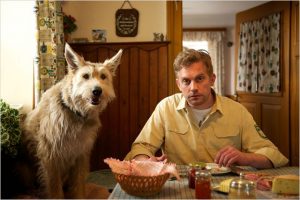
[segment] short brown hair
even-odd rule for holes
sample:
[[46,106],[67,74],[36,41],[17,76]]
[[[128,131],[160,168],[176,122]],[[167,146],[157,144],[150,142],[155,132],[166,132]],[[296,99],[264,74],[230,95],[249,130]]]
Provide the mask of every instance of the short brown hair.
[[186,49],[179,53],[175,59],[173,64],[175,73],[177,77],[177,72],[178,72],[183,68],[189,67],[192,64],[199,61],[203,62],[207,69],[207,72],[210,77],[213,73],[213,68],[211,58],[209,54],[206,50],[200,49],[202,50]]

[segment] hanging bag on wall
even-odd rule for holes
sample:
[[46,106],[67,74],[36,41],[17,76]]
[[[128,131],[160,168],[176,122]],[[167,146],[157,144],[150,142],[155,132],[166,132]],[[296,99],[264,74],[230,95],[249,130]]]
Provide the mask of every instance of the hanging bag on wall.
[[[120,9],[118,9],[115,15],[116,19],[116,34],[121,37],[134,37],[137,35],[138,27],[139,13],[136,9],[132,7],[131,3],[127,0],[125,0],[122,5]],[[128,3],[131,9],[123,9],[123,6],[126,4],[124,3]]]

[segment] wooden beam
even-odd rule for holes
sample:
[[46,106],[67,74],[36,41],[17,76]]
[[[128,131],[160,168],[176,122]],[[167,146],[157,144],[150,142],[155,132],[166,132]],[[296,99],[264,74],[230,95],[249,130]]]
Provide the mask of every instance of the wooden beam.
[[206,31],[206,32],[221,31],[226,31],[227,29],[223,27],[216,27],[212,28],[183,28],[183,32],[199,32],[203,31],[202,32]]
[[173,65],[174,60],[178,53],[182,51],[182,1],[167,1],[167,40],[170,40],[168,56],[169,60],[169,72],[168,70],[169,80],[168,84],[169,86],[169,95],[173,94],[179,91],[176,85],[174,72]]

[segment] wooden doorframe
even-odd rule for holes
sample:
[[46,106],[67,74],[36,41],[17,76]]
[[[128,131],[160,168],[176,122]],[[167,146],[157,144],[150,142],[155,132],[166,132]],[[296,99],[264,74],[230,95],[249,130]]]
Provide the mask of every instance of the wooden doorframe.
[[291,131],[290,140],[291,146],[290,144],[291,158],[291,165],[295,166],[295,165],[299,166],[299,1],[293,1],[291,4],[291,44],[290,49],[291,47],[290,62],[290,90],[294,92],[290,92],[290,129]]
[[179,91],[176,84],[175,79],[175,74],[173,68],[173,64],[174,60],[178,53],[182,51],[182,28],[182,1],[167,1],[167,38],[170,42],[169,47],[168,57],[169,69],[168,73],[169,75],[169,83],[168,81],[169,89],[169,95],[173,94]]

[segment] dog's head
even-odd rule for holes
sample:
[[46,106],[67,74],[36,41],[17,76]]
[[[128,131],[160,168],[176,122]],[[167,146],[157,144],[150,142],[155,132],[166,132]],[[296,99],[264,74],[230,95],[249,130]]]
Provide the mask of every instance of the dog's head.
[[81,109],[88,110],[92,109],[96,106],[103,108],[105,108],[108,102],[110,102],[115,96],[113,85],[113,77],[120,62],[122,54],[122,49],[116,55],[102,63],[94,63],[84,60],[84,58],[80,56],[66,43],[65,48],[65,56],[68,66],[68,76],[71,77],[72,85],[71,92],[70,96],[72,100],[81,106]]

